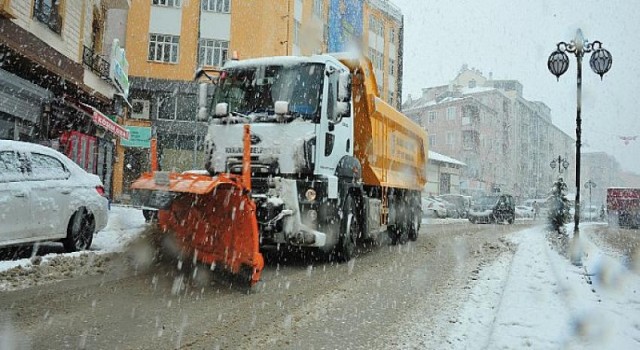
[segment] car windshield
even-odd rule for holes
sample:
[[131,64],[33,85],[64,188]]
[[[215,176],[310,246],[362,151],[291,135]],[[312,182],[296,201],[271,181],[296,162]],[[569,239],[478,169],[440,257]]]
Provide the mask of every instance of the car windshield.
[[213,106],[222,102],[228,103],[230,112],[250,117],[255,122],[272,122],[277,120],[274,109],[275,101],[288,101],[290,114],[294,117],[300,117],[306,120],[318,120],[321,107],[320,94],[322,90],[324,71],[323,64],[303,64],[271,65],[245,66],[225,69],[221,74],[219,82],[213,101]]

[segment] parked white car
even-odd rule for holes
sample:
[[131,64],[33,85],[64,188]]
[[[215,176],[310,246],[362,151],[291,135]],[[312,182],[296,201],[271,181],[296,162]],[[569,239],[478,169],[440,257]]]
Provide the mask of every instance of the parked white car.
[[94,234],[106,226],[108,218],[108,200],[104,195],[104,188],[98,176],[88,173],[64,155],[48,147],[18,141],[0,140],[0,247],[42,241],[61,241],[67,251],[85,250],[90,248]]
[[423,197],[422,200],[422,206],[423,216],[429,217],[446,218],[447,216],[447,210],[445,204],[433,198]]
[[519,205],[521,206],[516,206],[515,209],[516,218],[533,218],[534,214],[534,209],[531,207],[523,205]]

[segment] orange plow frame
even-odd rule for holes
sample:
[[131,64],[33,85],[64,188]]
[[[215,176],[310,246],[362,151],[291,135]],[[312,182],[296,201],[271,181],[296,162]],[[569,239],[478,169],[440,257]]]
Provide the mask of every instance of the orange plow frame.
[[193,257],[201,263],[213,266],[221,265],[226,270],[245,279],[252,285],[259,281],[265,263],[259,249],[259,235],[256,214],[256,203],[251,199],[249,125],[245,125],[244,136],[243,175],[221,174],[213,177],[208,175],[170,173],[167,186],[156,183],[153,173],[145,173],[131,185],[131,189],[171,192],[178,195],[170,204],[168,209],[160,209],[158,213],[158,224],[161,230],[174,234],[177,242],[183,252]]

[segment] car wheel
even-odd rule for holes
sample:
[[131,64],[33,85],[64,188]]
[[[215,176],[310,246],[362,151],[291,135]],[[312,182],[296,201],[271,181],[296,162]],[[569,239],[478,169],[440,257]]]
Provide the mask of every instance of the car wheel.
[[515,214],[513,214],[509,217],[508,222],[509,224],[513,224],[515,220]]
[[469,217],[469,221],[473,224],[477,223],[476,222],[476,219],[473,217]]
[[95,221],[93,215],[84,208],[81,208],[73,214],[69,222],[67,230],[67,236],[63,241],[64,248],[68,252],[72,252],[89,249],[91,245],[95,228]]

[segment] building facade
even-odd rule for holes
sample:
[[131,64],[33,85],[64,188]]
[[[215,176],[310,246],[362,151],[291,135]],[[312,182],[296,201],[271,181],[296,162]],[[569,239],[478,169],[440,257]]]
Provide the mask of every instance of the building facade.
[[540,198],[546,195],[558,174],[548,164],[559,155],[568,159],[570,167],[562,173],[566,181],[573,181],[575,157],[573,151],[575,144],[572,138],[551,123],[550,109],[543,103],[524,99],[522,95],[522,86],[518,81],[488,79],[477,70],[463,66],[456,78],[448,85],[423,89],[421,98],[407,100],[403,106],[403,112],[415,120],[429,132],[430,149],[462,161],[466,166],[461,176],[460,191],[464,194],[474,195],[498,190],[511,193],[518,198]]
[[[386,100],[399,107],[401,79],[402,13],[386,0],[195,0],[141,0],[133,3],[128,13],[126,31],[127,55],[129,59],[131,88],[130,101],[133,107],[131,119],[124,124],[136,123],[135,127],[156,137],[158,141],[159,165],[162,170],[184,170],[203,167],[204,159],[202,146],[207,127],[206,123],[197,121],[197,84],[193,81],[195,69],[204,68],[213,73],[235,54],[240,59],[270,56],[305,55],[348,50],[355,46],[373,49],[365,52],[374,61],[381,95]],[[122,170],[122,189],[125,194],[131,181],[149,168],[147,147],[123,147],[117,153],[127,160]]]
[[87,171],[98,175],[104,183],[107,194],[112,195],[113,170],[116,160],[114,150],[121,137],[128,137],[126,130],[118,124],[126,114],[126,98],[127,90],[126,59],[123,51],[118,50],[116,38],[109,34],[113,29],[107,20],[113,11],[128,11],[129,2],[125,0],[66,0],[62,1],[44,0],[1,0],[0,5],[0,114],[0,138],[42,143],[63,152]]
[[460,194],[460,176],[463,171],[465,164],[455,159],[443,155],[433,151],[429,150],[428,154],[427,175],[428,180],[422,195],[433,196],[437,196],[443,194]]

